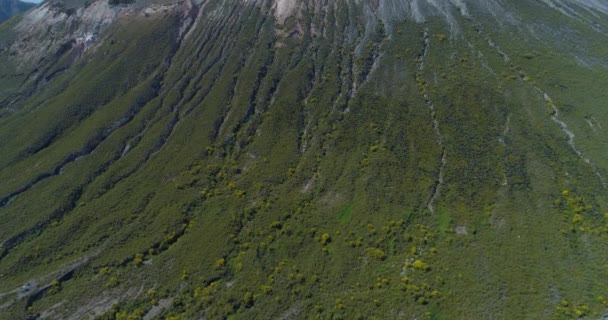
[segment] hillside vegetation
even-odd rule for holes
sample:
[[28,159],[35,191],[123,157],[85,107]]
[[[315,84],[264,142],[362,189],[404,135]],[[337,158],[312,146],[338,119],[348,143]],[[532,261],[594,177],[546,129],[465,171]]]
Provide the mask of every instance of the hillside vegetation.
[[[85,4],[55,1],[0,26],[0,312],[0,319],[600,319],[608,312],[608,199],[607,192],[608,102],[608,8],[594,1],[409,1],[233,1],[108,3],[100,0]],[[43,23],[35,15],[49,14]]]

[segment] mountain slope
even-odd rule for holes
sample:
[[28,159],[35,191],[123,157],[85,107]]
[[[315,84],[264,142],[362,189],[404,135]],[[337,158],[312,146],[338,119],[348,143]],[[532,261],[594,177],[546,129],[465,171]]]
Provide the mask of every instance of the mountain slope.
[[35,6],[35,4],[33,4],[16,0],[2,0],[0,3],[0,23],[19,13],[24,12],[31,8]]
[[0,319],[69,318],[268,319],[412,319],[538,319],[601,318],[607,311],[608,283],[606,257],[608,226],[606,135],[608,69],[606,8],[600,1],[454,1],[424,0],[338,1],[206,1],[194,2],[145,1],[122,5],[98,0],[87,5],[55,1],[0,26],[0,82],[0,220]]

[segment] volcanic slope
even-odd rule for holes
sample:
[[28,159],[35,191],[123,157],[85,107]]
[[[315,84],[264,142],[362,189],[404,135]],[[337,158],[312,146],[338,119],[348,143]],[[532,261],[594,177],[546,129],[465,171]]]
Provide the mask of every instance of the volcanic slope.
[[228,1],[224,0],[179,1],[53,0],[0,25],[0,319],[532,319],[601,319],[608,311],[608,154],[608,45],[608,8],[601,1],[531,0]]

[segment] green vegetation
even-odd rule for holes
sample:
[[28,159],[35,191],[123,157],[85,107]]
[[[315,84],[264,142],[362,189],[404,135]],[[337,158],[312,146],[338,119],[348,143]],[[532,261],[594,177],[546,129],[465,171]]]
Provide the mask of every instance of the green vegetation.
[[[22,96],[15,100],[11,90],[0,91],[0,101],[15,101],[0,108],[0,307],[0,319],[33,318],[49,310],[59,317],[81,312],[99,319],[141,319],[153,309],[160,319],[389,319],[401,317],[424,319],[545,319],[600,318],[608,309],[608,212],[603,176],[608,177],[608,161],[603,153],[607,142],[600,125],[608,122],[608,113],[601,108],[608,82],[604,37],[591,33],[584,57],[598,61],[592,71],[550,41],[530,41],[529,31],[498,28],[492,17],[457,18],[458,34],[439,17],[428,17],[427,22],[369,20],[359,6],[327,6],[324,16],[304,8],[301,17],[289,17],[282,26],[259,7],[209,1],[193,31],[182,39],[183,14],[140,15],[112,24],[96,47],[73,61],[71,48],[60,57],[41,62],[40,73],[63,69],[38,87],[24,82]],[[507,7],[520,13],[521,18],[551,25],[563,23],[585,35],[587,26],[557,14],[537,17],[538,1],[511,2]],[[42,292],[10,303],[15,295],[1,295],[35,279]],[[559,110],[559,117],[575,134],[576,152],[554,117],[553,103]],[[0,51],[2,85],[14,72],[3,62],[13,58]],[[5,24],[0,25],[0,43],[9,38]],[[510,54],[506,60],[495,47]]]

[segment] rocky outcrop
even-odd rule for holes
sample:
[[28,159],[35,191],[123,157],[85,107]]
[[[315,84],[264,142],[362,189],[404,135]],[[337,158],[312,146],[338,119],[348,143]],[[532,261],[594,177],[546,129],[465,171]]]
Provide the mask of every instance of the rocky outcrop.
[[19,58],[22,63],[35,63],[42,59],[48,54],[58,52],[64,45],[71,44],[81,46],[84,51],[94,44],[100,33],[119,16],[129,11],[121,7],[111,7],[106,0],[99,0],[86,7],[68,10],[54,3],[46,3],[24,15],[22,19],[14,28],[17,35],[15,42],[10,47],[10,54]]

